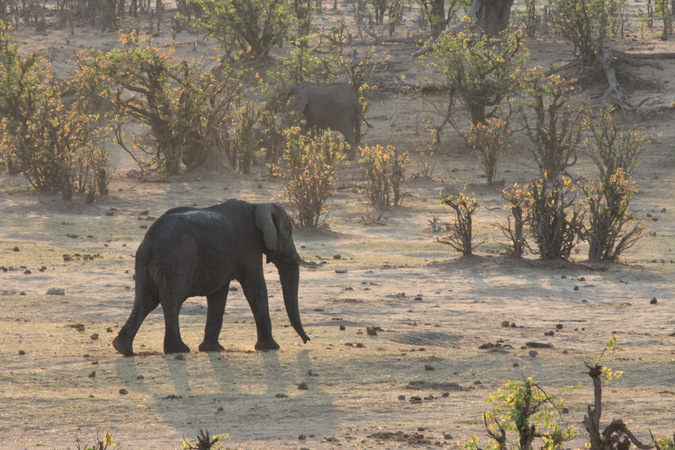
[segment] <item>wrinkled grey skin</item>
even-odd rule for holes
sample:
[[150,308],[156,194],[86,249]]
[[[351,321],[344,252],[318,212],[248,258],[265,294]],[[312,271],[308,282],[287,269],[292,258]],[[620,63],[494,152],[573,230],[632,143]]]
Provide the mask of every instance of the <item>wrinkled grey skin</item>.
[[346,152],[348,159],[354,160],[356,152],[356,145],[355,136],[358,123],[362,116],[360,105],[356,95],[348,83],[340,82],[325,84],[319,84],[304,82],[286,88],[291,98],[290,109],[295,112],[304,116],[307,129],[330,129],[342,133],[349,147]]
[[240,283],[253,313],[257,329],[256,350],[275,350],[279,348],[272,335],[268,304],[268,297],[262,262],[263,255],[278,268],[285,306],[292,326],[306,344],[309,339],[302,327],[298,306],[299,265],[311,265],[303,261],[298,254],[292,238],[292,222],[279,204],[253,204],[238,200],[230,200],[224,203],[206,208],[181,207],[167,211],[151,226],[136,253],[135,272],[135,301],[129,318],[113,342],[114,348],[123,355],[133,355],[133,340],[145,317],[161,303],[165,320],[164,353],[189,352],[189,347],[182,341],[179,326],[179,311],[185,300],[193,296],[206,296],[208,308],[204,339],[199,347],[199,351],[223,351],[219,338],[230,282],[235,279]]

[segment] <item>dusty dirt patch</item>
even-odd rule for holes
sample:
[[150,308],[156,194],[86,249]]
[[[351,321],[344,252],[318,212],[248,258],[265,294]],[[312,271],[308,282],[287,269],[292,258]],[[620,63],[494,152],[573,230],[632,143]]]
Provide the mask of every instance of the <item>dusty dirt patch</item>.
[[[553,394],[581,381],[581,387],[563,395],[570,410],[567,419],[579,429],[592,392],[583,362],[596,356],[613,333],[627,350],[607,362],[612,368],[626,372],[605,391],[605,419],[623,417],[640,437],[672,435],[675,430],[675,268],[673,112],[667,108],[674,94],[667,83],[675,77],[675,64],[664,60],[658,70],[648,66],[645,76],[663,81],[664,93],[634,92],[635,97],[652,95],[641,125],[662,135],[648,145],[637,179],[641,190],[635,202],[635,211],[649,223],[649,233],[619,265],[595,266],[584,263],[584,249],[574,256],[578,263],[543,263],[532,258],[516,261],[500,254],[500,236],[493,224],[505,221],[500,189],[482,184],[474,158],[457,143],[447,153],[434,155],[434,180],[415,178],[405,184],[405,205],[388,212],[375,225],[363,221],[370,208],[350,184],[359,177],[356,165],[343,169],[343,187],[331,201],[328,230],[298,230],[294,241],[307,260],[325,263],[321,269],[301,273],[300,303],[303,320],[311,341],[304,346],[289,326],[282,304],[279,284],[272,269],[267,272],[278,352],[254,352],[255,327],[241,290],[231,293],[221,340],[225,353],[162,356],[163,319],[160,310],[148,316],[134,345],[141,355],[124,359],[109,344],[130,311],[133,295],[133,255],[149,224],[165,210],[177,205],[209,205],[232,197],[261,202],[280,197],[281,183],[255,175],[193,175],[155,182],[127,179],[128,162],[121,153],[112,155],[118,170],[110,195],[91,207],[29,192],[19,178],[0,176],[0,345],[3,369],[0,373],[0,434],[3,448],[74,446],[76,436],[86,441],[109,430],[125,448],[179,448],[182,437],[195,438],[199,429],[233,435],[229,446],[247,448],[456,446],[459,440],[485,435],[477,422],[488,405],[483,400],[510,379],[532,376]],[[488,239],[475,257],[461,258],[436,241],[428,220],[450,214],[438,203],[438,191],[458,189],[467,184],[487,207],[478,214],[479,232]],[[369,113],[374,127],[365,138],[368,143],[396,143],[414,152],[422,142],[415,108],[423,108],[421,100],[379,94]],[[182,309],[182,328],[186,343],[195,349],[201,340],[205,318],[205,300],[191,298]],[[535,173],[525,151],[517,149],[504,160],[499,172],[506,184],[527,181]],[[568,57],[559,41],[530,42],[535,64]],[[413,74],[417,69],[403,58],[411,48],[392,45],[400,69]],[[412,154],[408,174],[419,173],[419,160]],[[529,342],[551,344],[531,356]],[[583,159],[574,170],[591,173],[594,168]],[[581,447],[586,436],[582,432],[570,446]],[[672,42],[657,44],[672,51]],[[115,38],[93,34],[98,40]]]

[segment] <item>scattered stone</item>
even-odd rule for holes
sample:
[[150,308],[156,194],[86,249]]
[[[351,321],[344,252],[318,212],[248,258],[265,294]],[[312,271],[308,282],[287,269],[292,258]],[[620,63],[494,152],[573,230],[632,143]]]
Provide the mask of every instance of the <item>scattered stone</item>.
[[107,329],[106,327],[106,332],[108,333],[112,333],[113,331],[114,330],[110,327],[108,327]]
[[27,353],[23,350],[19,350],[18,353],[20,355],[24,355]]
[[88,376],[89,378],[93,378],[96,377],[96,371],[92,371]]
[[399,401],[404,401],[406,398],[406,396],[404,395],[399,395],[398,398]]
[[513,367],[519,367],[519,363],[518,362],[514,362],[513,365]]
[[47,290],[46,295],[56,295],[61,296],[65,295],[65,290],[61,288],[51,288]]
[[563,324],[556,324],[556,329],[559,330],[563,329]]
[[279,393],[274,396],[277,398],[287,398],[289,397],[285,394],[283,393]]
[[335,273],[340,274],[345,274],[347,273],[347,269],[337,269],[336,268]]
[[367,327],[366,329],[367,335],[373,336],[377,336],[377,331],[375,327]]
[[549,343],[531,342],[526,342],[526,347],[533,348],[553,348],[553,345]]
[[419,396],[411,396],[409,400],[410,403],[420,403],[422,402],[422,398]]
[[339,329],[342,331],[345,331],[346,329],[347,328],[343,325],[340,325]]
[[585,277],[581,276],[583,277],[579,277],[578,280],[582,282],[586,280]]
[[461,390],[460,384],[453,382],[437,382],[415,381],[410,381],[406,387],[407,389],[414,390],[426,390],[449,391],[457,391]]
[[333,259],[337,260],[341,260],[342,258],[343,257],[339,254],[337,254],[333,256]]
[[185,359],[185,357],[184,355],[179,353],[175,355],[174,360],[179,361],[181,361]]
[[28,269],[27,268],[24,272],[25,275],[29,275],[32,274],[32,271]]
[[85,330],[85,325],[81,323],[78,323],[74,324],[70,324],[66,326],[74,329],[80,332],[84,332]]
[[502,321],[501,326],[507,328],[505,327],[510,327],[511,325],[512,324],[508,321]]
[[298,386],[298,390],[308,390],[308,385],[304,382],[300,382]]
[[136,378],[137,381],[141,381],[144,380],[144,376],[142,375],[138,375]]
[[128,390],[127,390],[123,388],[122,388],[120,389],[119,390],[119,394],[122,395],[126,395],[128,394]]
[[431,365],[428,365],[428,364],[424,366],[425,370],[427,371],[431,371],[435,370],[435,367]]
[[510,326],[512,327],[510,328],[516,328],[517,326],[515,322],[512,322]]
[[529,356],[534,358],[535,357],[538,355],[538,352],[534,350],[530,350],[529,352]]
[[89,337],[93,340],[97,340],[99,337],[98,333],[94,333]]
[[545,332],[544,335],[547,336],[554,336],[554,331],[547,331],[549,332]]
[[573,289],[574,291],[578,291],[579,290],[579,286],[577,285],[575,285]]
[[307,439],[307,436],[305,434],[301,434],[298,436],[298,440],[299,440],[303,441]]
[[566,279],[567,277],[567,275],[563,275],[562,274],[561,279]]
[[650,304],[657,304],[658,301],[656,297],[654,297],[650,300]]

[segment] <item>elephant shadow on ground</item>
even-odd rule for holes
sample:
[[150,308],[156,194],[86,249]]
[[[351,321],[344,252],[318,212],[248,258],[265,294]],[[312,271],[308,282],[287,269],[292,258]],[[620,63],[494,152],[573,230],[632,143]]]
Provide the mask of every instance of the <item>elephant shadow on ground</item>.
[[[292,354],[285,352],[283,362],[277,352],[237,352],[139,356],[120,358],[116,361],[117,377],[131,395],[139,395],[152,416],[159,414],[164,422],[185,436],[196,435],[201,428],[213,434],[230,433],[234,439],[270,439],[314,434],[318,436],[327,433],[339,426],[341,421],[340,412],[333,404],[333,397],[321,391],[320,378],[313,375],[309,349]],[[299,389],[299,383],[303,383],[307,389]]]

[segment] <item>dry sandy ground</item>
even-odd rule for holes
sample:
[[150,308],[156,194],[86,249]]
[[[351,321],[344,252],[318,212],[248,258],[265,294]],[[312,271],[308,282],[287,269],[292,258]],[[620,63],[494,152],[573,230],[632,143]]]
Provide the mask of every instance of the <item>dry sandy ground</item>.
[[[326,264],[301,273],[300,303],[304,326],[312,340],[305,345],[288,325],[275,272],[267,268],[273,326],[281,351],[254,352],[255,326],[241,290],[231,293],[221,339],[226,352],[162,356],[163,317],[160,309],[147,318],[134,345],[140,356],[120,357],[110,342],[129,314],[133,296],[133,255],[151,220],[173,205],[207,206],[233,197],[256,201],[281,200],[281,183],[258,175],[208,174],[146,180],[126,178],[129,162],[115,152],[112,159],[118,170],[109,196],[90,206],[29,192],[18,177],[0,176],[0,349],[0,448],[76,448],[76,438],[89,442],[109,431],[122,448],[180,448],[183,436],[194,440],[199,430],[231,434],[228,448],[362,448],[455,446],[474,435],[486,440],[481,420],[486,398],[507,381],[531,377],[551,394],[560,394],[570,411],[562,417],[581,431],[570,447],[582,447],[587,437],[581,421],[593,394],[583,361],[594,361],[612,334],[626,350],[605,360],[608,366],[626,373],[605,388],[604,422],[623,417],[642,441],[675,433],[675,165],[673,147],[675,112],[667,108],[675,95],[668,82],[675,78],[675,63],[661,60],[659,67],[645,67],[643,75],[666,86],[660,91],[632,91],[633,99],[651,98],[633,120],[661,135],[648,144],[637,179],[641,190],[634,203],[635,211],[649,223],[648,234],[619,264],[593,265],[584,262],[586,249],[580,248],[573,263],[544,263],[531,256],[519,262],[501,254],[503,238],[493,224],[506,222],[499,187],[485,186],[473,156],[459,145],[433,157],[434,179],[411,178],[420,169],[417,154],[410,157],[404,205],[387,212],[376,224],[367,219],[371,211],[352,183],[359,176],[356,164],[341,170],[341,188],[331,202],[326,228],[296,231],[295,242],[304,258]],[[438,203],[439,190],[450,192],[467,184],[485,206],[477,214],[479,233],[487,240],[474,257],[461,257],[437,241],[428,221],[436,217],[450,221],[449,211]],[[417,109],[423,109],[422,101],[379,93],[368,115],[374,126],[365,139],[369,143],[394,143],[413,152],[423,145]],[[181,324],[185,341],[195,350],[201,340],[205,318],[205,300],[197,297],[184,304]],[[520,144],[499,168],[506,185],[531,180],[536,170]],[[569,48],[552,40],[529,42],[536,64],[569,58]],[[399,56],[391,70],[415,72],[415,66],[402,60],[411,48],[390,46]],[[638,50],[673,51],[673,43],[632,42]],[[592,174],[594,169],[584,157],[572,172]],[[72,46],[107,37],[89,32]],[[550,343],[553,348],[531,349],[526,342]],[[45,295],[49,289],[62,289],[65,295]],[[366,327],[380,327],[376,335],[366,334]],[[580,383],[579,387],[564,393],[562,388]],[[504,320],[517,326],[502,327]]]

